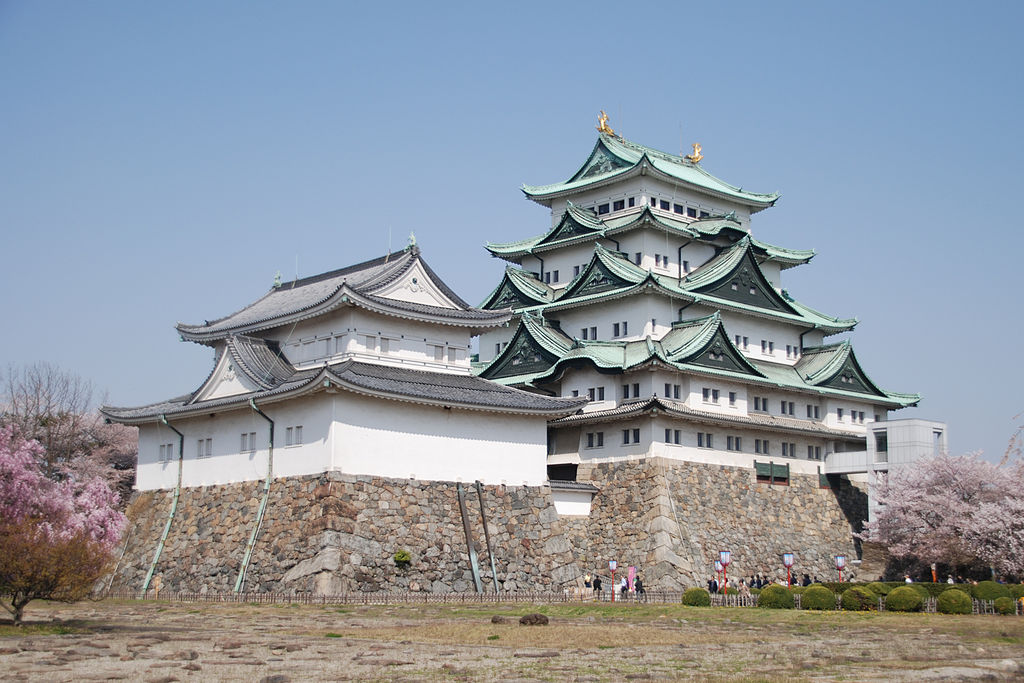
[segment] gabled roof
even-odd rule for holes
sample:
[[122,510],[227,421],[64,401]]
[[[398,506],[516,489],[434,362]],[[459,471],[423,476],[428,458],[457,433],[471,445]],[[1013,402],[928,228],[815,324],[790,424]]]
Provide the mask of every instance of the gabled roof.
[[292,368],[292,376],[267,387],[251,392],[202,401],[194,401],[195,394],[136,408],[102,406],[101,412],[111,420],[127,424],[155,423],[163,417],[184,417],[218,411],[243,408],[253,399],[263,405],[334,388],[374,397],[422,404],[447,406],[480,411],[557,416],[576,412],[586,400],[554,398],[524,391],[469,375],[460,375],[346,360],[332,365],[296,371]]
[[649,174],[677,184],[681,183],[704,194],[726,198],[749,207],[754,212],[771,206],[778,198],[778,193],[767,194],[751,193],[723,181],[707,172],[698,164],[684,157],[669,154],[637,144],[614,135],[601,132],[593,149],[584,164],[567,181],[544,186],[526,186],[522,188],[527,197],[548,206],[554,198],[577,192],[585,188],[602,185],[640,174]]
[[[276,286],[258,300],[227,316],[198,325],[179,323],[177,328],[183,339],[208,344],[239,334],[250,334],[322,315],[343,306],[357,306],[383,314],[440,324],[484,329],[502,324],[508,320],[508,311],[486,311],[471,307],[451,290],[422,259],[418,248],[414,245],[396,254],[390,254],[360,264]],[[436,292],[435,305],[421,302],[410,296],[398,296],[389,290],[412,272],[422,272],[426,282],[411,281],[418,290]]]
[[692,272],[682,280],[666,275],[652,273],[634,264],[623,254],[607,249],[596,242],[591,262],[562,290],[556,292],[554,301],[515,309],[541,315],[548,312],[609,301],[615,298],[632,296],[642,291],[659,292],[685,302],[689,301],[716,310],[731,310],[782,321],[831,334],[851,330],[857,323],[857,319],[840,319],[828,316],[793,300],[788,294],[780,295],[765,277],[753,255],[753,246],[748,238],[744,238]]
[[500,283],[478,307],[482,309],[503,309],[512,308],[516,309],[550,302],[554,299],[555,293],[551,287],[537,279],[532,273],[513,266],[508,266]]
[[[484,247],[494,256],[518,263],[526,255],[560,249],[564,247],[603,239],[615,241],[618,235],[640,228],[656,229],[686,238],[710,242],[734,242],[750,236],[734,216],[714,216],[702,219],[685,219],[663,214],[646,206],[601,220],[590,211],[578,208],[570,202],[558,224],[546,233],[526,239],[507,243],[489,243]],[[815,254],[814,250],[788,249],[750,238],[755,253],[760,259],[777,261],[784,269],[808,262]]]
[[[920,395],[885,392],[869,381],[852,358],[852,350],[843,354],[841,344],[803,350],[805,360],[794,366],[748,359],[733,345],[718,312],[706,317],[674,323],[672,329],[658,340],[648,337],[636,340],[612,341],[582,340],[571,338],[561,329],[537,316],[526,313],[512,340],[502,353],[479,371],[480,376],[510,385],[542,387],[557,380],[570,368],[589,367],[606,374],[622,374],[654,364],[678,371],[816,394],[848,397],[901,407],[918,403]],[[853,366],[858,373],[858,382],[838,379]]]

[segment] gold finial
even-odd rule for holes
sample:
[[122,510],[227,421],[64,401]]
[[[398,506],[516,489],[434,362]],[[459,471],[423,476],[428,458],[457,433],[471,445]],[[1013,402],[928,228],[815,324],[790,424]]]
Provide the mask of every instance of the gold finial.
[[610,135],[615,135],[614,131],[608,124],[608,116],[602,109],[600,113],[598,126],[596,128],[599,132]]
[[693,143],[692,147],[693,149],[693,153],[684,157],[694,163],[698,163],[703,159],[703,155],[701,154],[702,148],[701,143]]

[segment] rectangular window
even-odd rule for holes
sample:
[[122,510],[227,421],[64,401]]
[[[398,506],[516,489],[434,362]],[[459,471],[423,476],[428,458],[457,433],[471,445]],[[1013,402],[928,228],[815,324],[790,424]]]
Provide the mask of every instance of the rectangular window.
[[755,439],[755,453],[767,455],[771,454],[770,453],[770,445],[769,440],[763,439]]
[[579,397],[579,390],[572,390],[571,395],[573,397]]
[[705,447],[704,438],[704,433],[697,432],[697,446],[702,448]]
[[711,389],[706,387],[702,389],[702,400],[705,402],[710,402],[711,394]]
[[736,407],[737,400],[737,396],[736,392],[729,392],[729,405],[734,407],[735,405]]
[[617,337],[621,336],[620,333],[620,324],[618,323],[613,323],[613,337]]
[[682,263],[683,271],[685,273],[689,273],[690,269],[688,260],[684,260]]
[[298,445],[303,443],[303,434],[302,436],[303,427],[300,425],[295,427],[295,444]]
[[809,445],[807,447],[807,459],[812,460],[814,459],[814,447]]
[[687,211],[686,212],[688,217],[692,218],[696,218],[697,216],[697,211],[695,208],[691,207],[687,207]]
[[444,346],[434,345],[433,348],[433,353],[434,361],[439,362],[444,361]]
[[712,402],[717,404],[719,401],[720,395],[720,391],[717,389],[712,389]]
[[390,351],[390,339],[382,337],[380,341],[380,349],[382,354],[388,354]]
[[603,432],[598,432],[594,433],[587,433],[587,448],[598,448],[603,447],[604,436]]
[[597,388],[597,400],[601,400],[601,401],[605,400],[605,388],[602,386]]
[[769,355],[773,355],[774,353],[774,342],[769,340],[768,345],[768,351]]
[[455,363],[457,360],[457,349],[454,347],[448,347],[447,349],[448,363]]
[[640,265],[641,263],[642,257],[642,253],[637,251],[634,255],[634,261],[636,265]]
[[633,443],[639,443],[640,441],[640,429],[635,427],[632,431],[632,437]]
[[581,266],[577,265],[575,266],[574,267],[574,277],[578,276],[580,272],[580,267]]
[[841,422],[844,418],[844,409],[842,408],[837,408],[837,419]]
[[596,397],[596,393],[595,388],[588,388],[587,393],[589,402],[590,401],[594,401]]
[[713,448],[713,435],[710,433],[706,433],[705,436],[706,447],[709,448]]
[[285,446],[291,446],[293,442],[293,427],[286,427],[286,435]]
[[680,392],[681,388],[680,385],[673,385],[673,398],[675,399],[679,399],[680,397]]
[[670,208],[670,202],[669,202],[665,200],[659,200],[659,208],[662,210],[668,211]]
[[649,201],[651,207],[655,207],[657,204],[657,199],[653,197],[651,197]]
[[672,441],[671,436],[672,438],[672,430],[667,428],[664,430],[665,435],[664,439],[665,443],[671,443]]
[[806,417],[809,418],[813,418],[813,407],[811,404],[807,404],[806,407]]
[[622,399],[626,399],[630,398],[630,385],[625,383],[622,387]]
[[550,271],[544,273],[544,281],[547,285],[551,283],[551,272]]
[[741,437],[737,436],[727,436],[727,450],[732,451],[742,451],[742,442]]
[[793,402],[788,402],[788,414],[792,416],[795,416],[795,403]]
[[587,448],[593,448],[594,446],[594,434],[592,433],[587,433]]
[[628,334],[628,321],[623,321],[622,324],[622,336],[627,336]]
[[622,429],[622,444],[627,446],[630,442],[630,429]]
[[684,214],[685,210],[684,206],[679,204],[674,204],[673,207],[673,212],[677,214]]
[[582,328],[581,331],[581,339],[583,340],[587,340],[588,338],[589,332],[588,328]]
[[617,200],[613,202],[613,211],[619,211],[625,209],[625,200]]
[[671,398],[671,386],[669,383],[665,383],[664,388],[664,394],[665,398]]
[[376,351],[377,345],[377,340],[376,336],[363,335],[363,341],[364,345],[367,351],[372,352]]
[[640,393],[640,387],[639,383],[634,383],[632,384],[633,392],[633,396],[634,398],[639,397]]
[[674,443],[678,445],[679,444],[681,443],[681,430],[676,429],[675,431],[674,429]]
[[858,423],[863,424],[864,422],[865,413],[863,411],[859,411],[861,412],[858,412]]
[[707,211],[701,210],[699,213],[699,217],[702,218],[706,218],[710,216],[709,212]]
[[552,282],[554,283],[558,283],[559,281],[559,270],[555,269],[552,273]]
[[635,205],[635,197],[629,197],[628,200],[628,206],[630,207],[634,207]]
[[609,212],[609,204],[605,203],[598,206],[598,214],[601,215],[608,214]]
[[762,339],[761,342],[761,350],[762,354],[766,354],[768,349],[768,344],[767,340]]
[[783,442],[781,446],[782,448],[782,456],[784,457],[788,457],[789,455],[789,445],[787,442]]

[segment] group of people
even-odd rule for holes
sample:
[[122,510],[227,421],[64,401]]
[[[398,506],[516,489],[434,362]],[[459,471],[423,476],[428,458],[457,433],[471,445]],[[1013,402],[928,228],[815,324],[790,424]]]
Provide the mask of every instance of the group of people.
[[[617,586],[613,586],[613,592],[619,595],[626,595],[630,593],[638,597],[645,595],[646,593],[641,577],[637,574],[631,584],[626,576],[622,576]],[[596,574],[592,575],[588,573],[584,577],[584,586],[588,589],[592,588],[595,594],[601,594],[603,586],[602,578]]]
[[[761,589],[774,583],[785,586],[787,585],[787,580],[779,578],[776,582],[759,573],[752,575],[747,579],[740,578],[738,582],[730,580],[728,588],[735,589],[741,595],[750,595],[750,588]],[[820,582],[816,576],[813,578],[805,572],[799,580],[794,577],[791,585],[800,585],[805,587]],[[726,591],[726,586],[720,584],[716,577],[712,576],[707,583],[707,591],[713,594]]]

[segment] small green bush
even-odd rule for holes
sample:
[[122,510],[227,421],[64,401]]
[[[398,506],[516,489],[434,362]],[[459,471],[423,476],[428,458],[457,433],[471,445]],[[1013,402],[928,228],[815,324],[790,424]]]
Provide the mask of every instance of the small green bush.
[[771,585],[763,588],[759,596],[758,603],[758,607],[773,609],[790,609],[794,608],[794,601],[793,596],[788,589],[779,585]]
[[1016,600],[1020,600],[1024,595],[1024,582],[1019,584],[1013,584],[1006,586],[1009,592],[1011,597]]
[[882,582],[876,582],[878,581],[869,583],[866,587],[878,596],[881,597],[885,597],[892,589],[892,587]]
[[898,612],[915,612],[920,611],[923,605],[924,599],[919,591],[913,589],[911,585],[896,588],[889,593],[885,599],[885,606],[886,610]]
[[762,589],[754,587],[752,587],[749,589],[752,595],[758,595],[760,594]]
[[857,611],[876,610],[878,605],[878,596],[874,592],[863,586],[853,586],[842,593],[841,603],[844,610]]
[[1012,615],[1016,613],[1015,608],[1015,602],[1013,598],[1004,596],[997,598],[994,602],[994,607],[999,614],[1006,615]]
[[1010,592],[1007,586],[998,583],[994,581],[983,581],[972,587],[973,596],[977,599],[982,600],[994,600],[1000,597],[1010,597]]
[[928,598],[932,597],[930,592],[924,584],[915,582],[910,584],[905,584],[905,587],[912,589],[920,595],[923,601],[928,599]]
[[793,595],[802,594],[806,591],[806,587],[801,586],[797,585],[792,585],[789,589]]
[[682,604],[689,606],[706,607],[711,605],[710,595],[706,589],[698,587],[691,587],[684,592],[681,599]]
[[801,600],[801,605],[803,609],[816,610],[832,610],[836,609],[836,597],[834,593],[826,587],[819,585],[811,585],[804,590]]
[[394,553],[393,559],[396,565],[400,567],[404,567],[408,565],[411,561],[411,555],[406,549],[400,549]]
[[937,601],[937,611],[944,614],[972,614],[972,598],[966,593],[961,590],[955,589],[951,589],[945,591],[938,596]]
[[955,584],[923,582],[918,584],[927,590],[931,597],[935,597],[936,598],[944,592],[954,588]]

